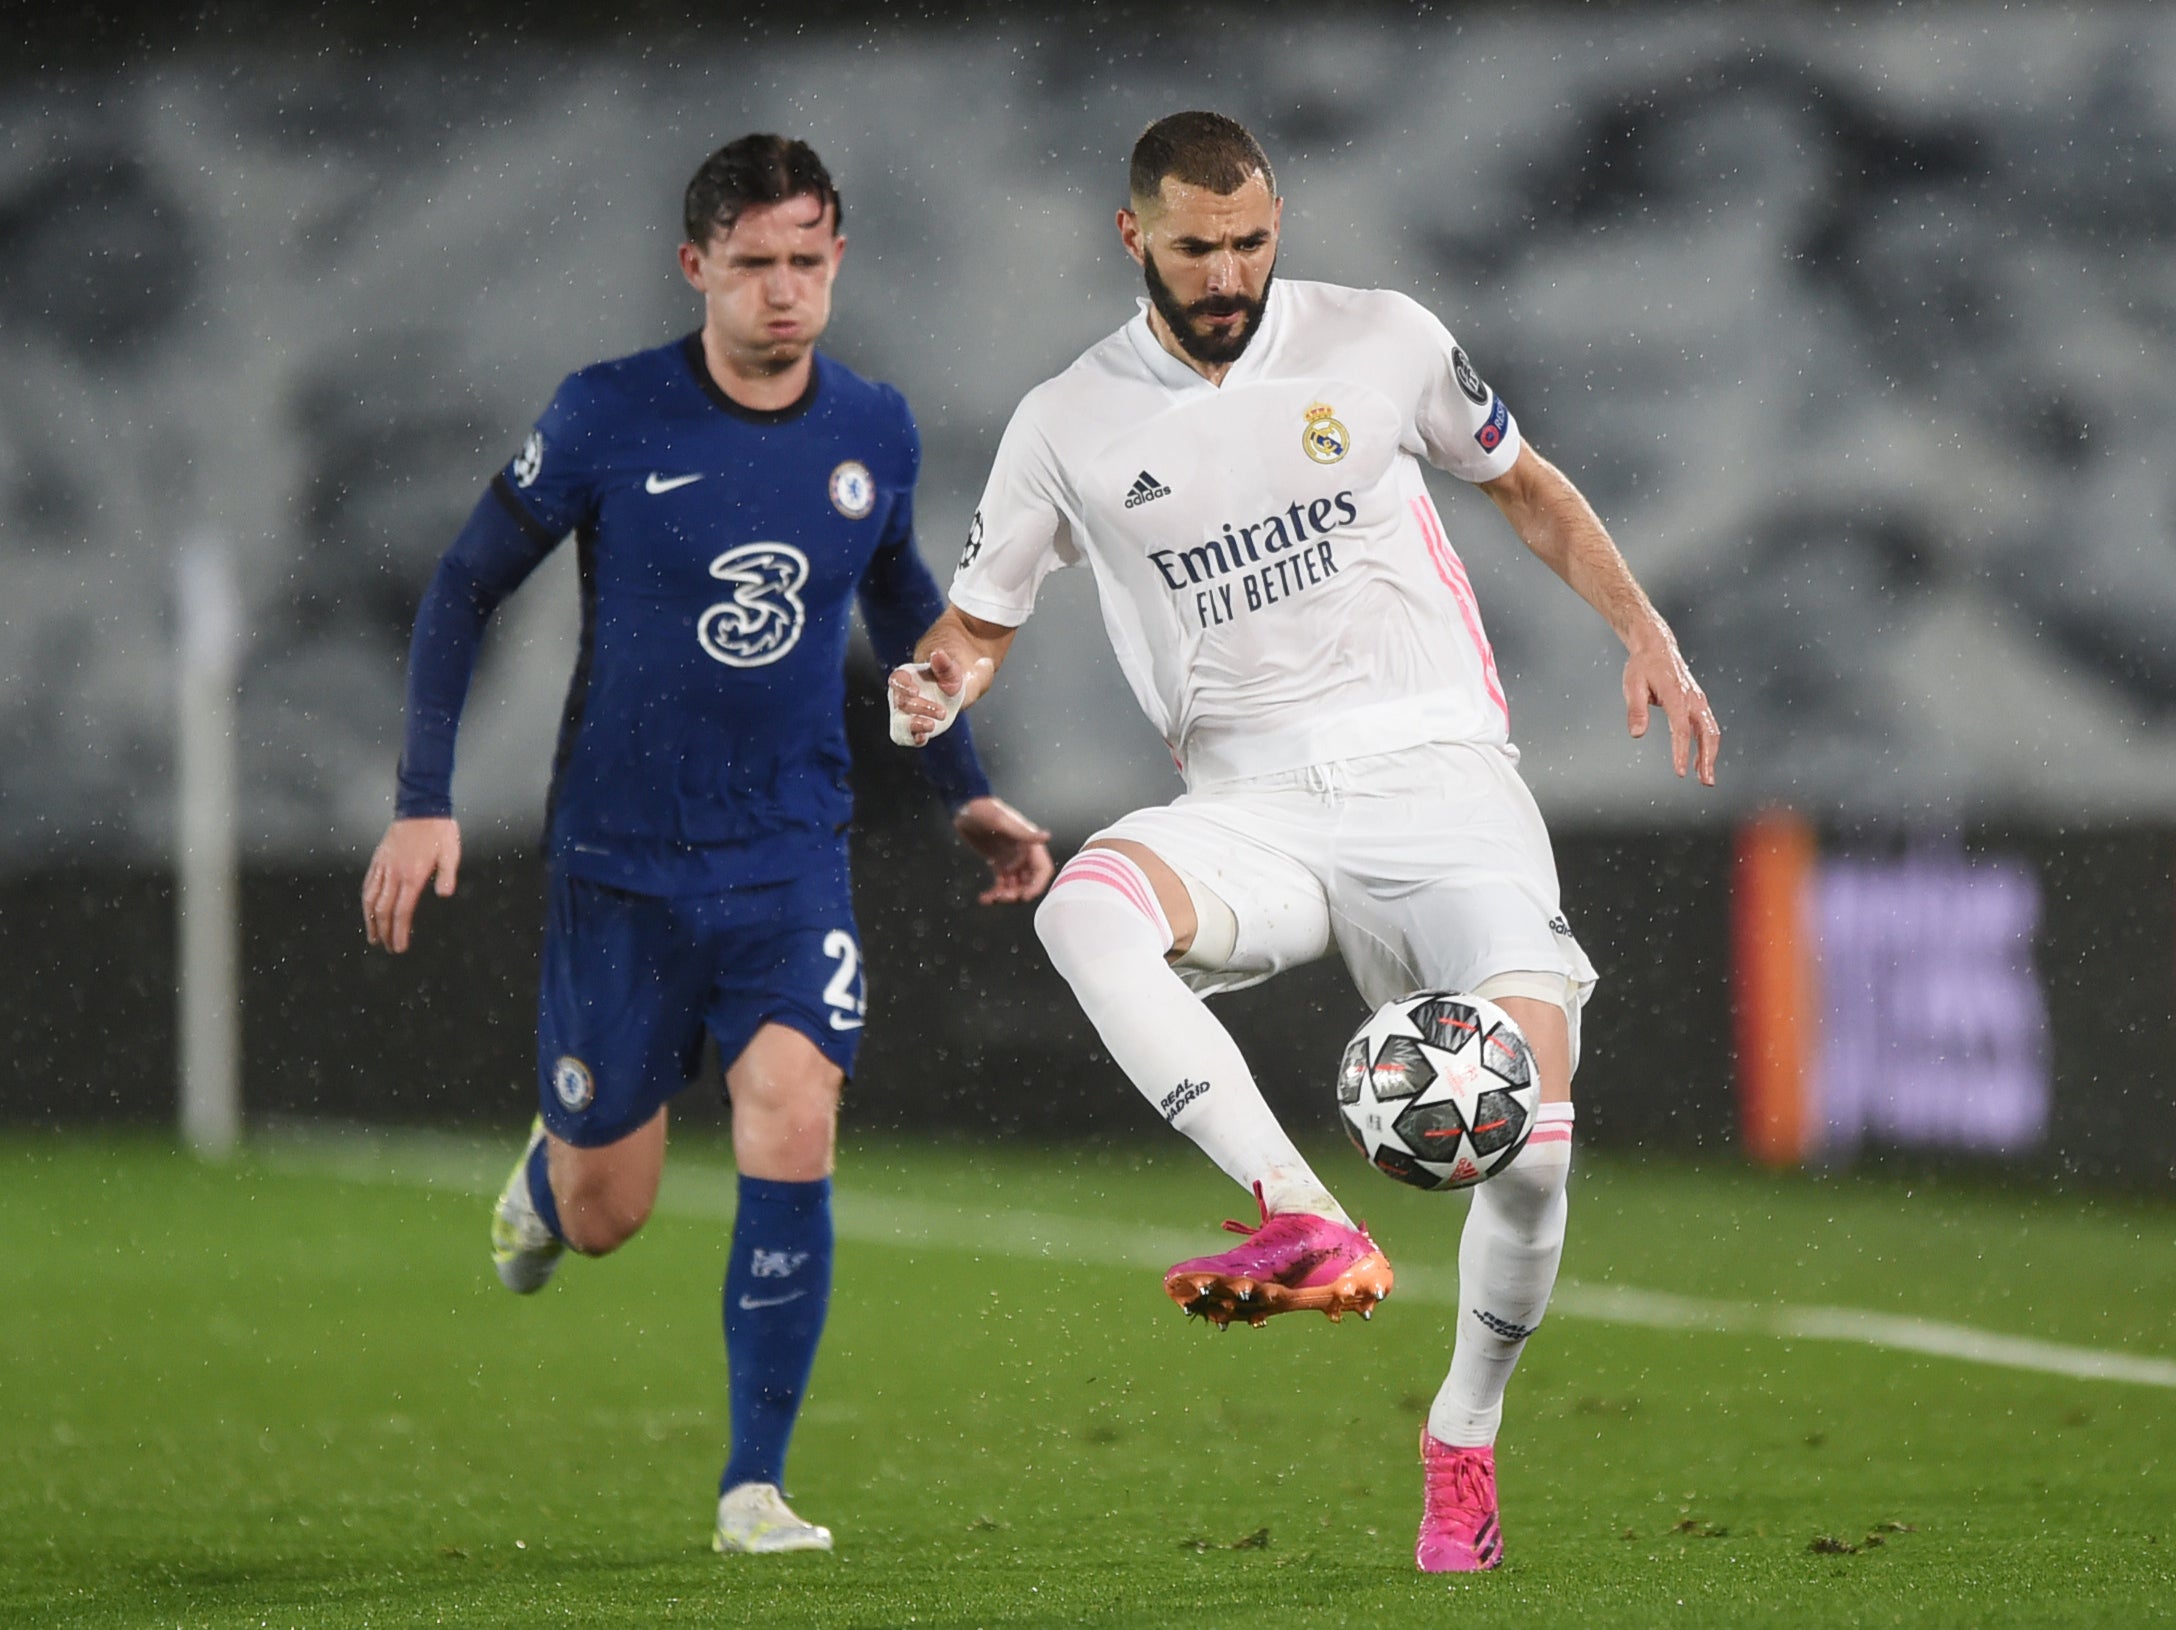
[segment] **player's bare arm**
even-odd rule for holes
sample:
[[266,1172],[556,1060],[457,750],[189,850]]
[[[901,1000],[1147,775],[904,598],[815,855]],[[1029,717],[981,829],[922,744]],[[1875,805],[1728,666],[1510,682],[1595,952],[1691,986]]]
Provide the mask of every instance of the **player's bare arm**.
[[458,824],[452,817],[416,817],[393,819],[369,863],[361,891],[367,943],[401,954],[410,943],[414,914],[425,887],[434,883],[437,895],[448,898],[455,892],[461,845]]
[[[948,607],[917,644],[914,663],[894,669],[887,684],[894,742],[919,748],[948,727],[960,711],[988,691],[1017,631]],[[997,797],[987,796],[971,800],[954,813],[953,824],[962,841],[991,864],[994,882],[978,898],[981,904],[1020,903],[1038,898],[1055,871],[1047,846],[1051,834]]]
[[888,683],[894,739],[899,745],[920,747],[949,727],[953,719],[989,690],[1018,630],[978,618],[949,606],[915,646],[915,663],[893,670]]
[[1644,737],[1652,708],[1661,707],[1669,724],[1673,767],[1680,778],[1693,769],[1702,785],[1714,786],[1721,731],[1713,710],[1682,656],[1673,632],[1646,595],[1598,516],[1566,475],[1529,446],[1523,446],[1511,470],[1482,486],[1529,549],[1601,614],[1629,651],[1623,680],[1629,734]]
[[977,897],[980,904],[1023,903],[1039,898],[1056,870],[1048,846],[1051,834],[998,797],[984,796],[965,803],[953,816],[953,825],[961,840],[991,865],[993,883]]

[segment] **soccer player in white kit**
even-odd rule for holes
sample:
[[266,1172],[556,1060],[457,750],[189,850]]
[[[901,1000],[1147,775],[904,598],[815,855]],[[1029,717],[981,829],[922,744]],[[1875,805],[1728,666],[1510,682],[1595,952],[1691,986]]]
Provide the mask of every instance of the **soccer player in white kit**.
[[1421,458],[1487,491],[1525,544],[1599,612],[1628,648],[1623,691],[1632,736],[1664,710],[1675,771],[1713,785],[1720,730],[1673,637],[1574,485],[1522,440],[1515,420],[1441,323],[1402,294],[1273,280],[1282,207],[1266,155],[1242,125],[1194,111],[1157,121],[1136,144],[1118,231],[1148,283],[1138,316],[1022,400],[1003,438],[943,615],[890,682],[894,738],[919,746],[988,689],[1048,572],[1086,559],[1095,574],[1106,630],[1138,701],[1167,741],[1189,789],[1169,806],[1134,812],[1096,835],[1060,873],[1036,919],[1040,937],[1117,1063],[1160,1113],[1257,1198],[1263,1221],[1234,1250],[1177,1264],[1164,1283],[1179,1305],[1221,1324],[1299,1309],[1368,1313],[1393,1284],[1388,1262],[1312,1171],[1268,1109],[1235,1043],[1201,997],[1250,985],[1337,946],[1368,1004],[1422,988],[1475,992],[1500,1004],[1529,1038],[1543,1086],[1536,1127],[1520,1157],[1475,1191],[1459,1249],[1460,1305],[1451,1363],[1421,1436],[1425,1499],[1415,1558],[1426,1572],[1494,1568],[1501,1556],[1493,1450],[1507,1379],[1548,1303],[1564,1240],[1579,1013],[1596,977],[1562,915],[1550,843],[1510,746],[1507,703],[1470,583],[1422,480]]

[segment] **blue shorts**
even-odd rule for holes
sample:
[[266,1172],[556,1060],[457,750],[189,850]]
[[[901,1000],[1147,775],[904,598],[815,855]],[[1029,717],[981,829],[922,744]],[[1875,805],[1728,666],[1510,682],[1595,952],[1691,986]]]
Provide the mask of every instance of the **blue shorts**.
[[845,1073],[851,1075],[865,1012],[865,989],[844,849],[790,880],[739,886],[727,892],[671,897],[630,893],[553,870],[539,1000],[538,1067],[542,1116],[553,1135],[580,1147],[612,1143],[648,1122],[695,1075],[706,1030],[729,1066],[764,1023],[781,1023],[804,1034]]

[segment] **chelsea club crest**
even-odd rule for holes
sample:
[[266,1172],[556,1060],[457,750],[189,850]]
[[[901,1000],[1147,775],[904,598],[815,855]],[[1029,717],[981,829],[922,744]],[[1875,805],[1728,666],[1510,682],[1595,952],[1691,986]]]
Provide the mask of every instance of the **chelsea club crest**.
[[1334,409],[1326,403],[1317,402],[1305,410],[1306,421],[1302,435],[1302,446],[1308,457],[1318,463],[1332,464],[1344,459],[1350,446],[1348,429],[1334,416]]
[[563,1106],[570,1111],[577,1112],[587,1107],[594,1100],[595,1088],[593,1076],[586,1064],[576,1056],[569,1054],[560,1057],[552,1070],[552,1085]]
[[852,520],[864,519],[872,510],[876,494],[873,478],[867,467],[857,460],[848,460],[838,465],[831,474],[828,487],[830,500],[841,514]]

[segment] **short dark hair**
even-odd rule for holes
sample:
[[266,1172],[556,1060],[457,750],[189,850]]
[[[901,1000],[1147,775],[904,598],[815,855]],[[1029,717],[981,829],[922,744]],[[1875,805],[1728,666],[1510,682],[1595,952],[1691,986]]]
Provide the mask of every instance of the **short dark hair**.
[[726,144],[706,158],[686,187],[683,215],[687,240],[701,247],[719,232],[729,232],[741,214],[751,206],[780,203],[797,196],[810,195],[831,209],[835,231],[844,213],[841,197],[822,161],[806,142],[768,133],[751,133]]
[[1277,192],[1273,170],[1261,145],[1245,127],[1229,117],[1209,111],[1186,111],[1167,116],[1149,125],[1134,146],[1130,160],[1129,190],[1132,200],[1156,199],[1166,177],[1225,196],[1238,191],[1252,174],[1260,172],[1272,196]]

